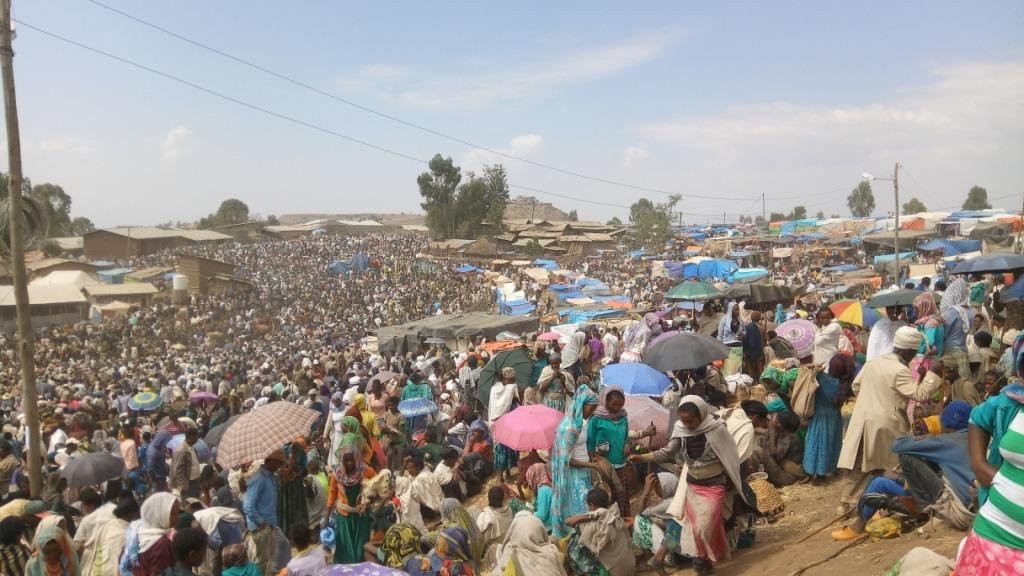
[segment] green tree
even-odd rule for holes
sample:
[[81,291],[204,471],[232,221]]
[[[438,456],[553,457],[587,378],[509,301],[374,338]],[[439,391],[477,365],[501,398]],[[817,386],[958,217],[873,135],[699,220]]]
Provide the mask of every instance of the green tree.
[[803,206],[795,206],[793,210],[790,215],[790,220],[796,220],[805,219],[807,216],[807,209]]
[[266,225],[279,225],[280,223],[278,218],[274,215],[268,215],[265,220]]
[[871,215],[875,208],[875,201],[870,183],[866,181],[862,181],[852,190],[847,199],[847,204],[851,212],[854,217],[867,217]]
[[481,178],[486,186],[487,210],[485,219],[495,224],[500,224],[502,220],[509,198],[509,188],[506,170],[502,164],[484,166]]
[[488,190],[486,181],[469,171],[467,180],[459,186],[456,197],[454,212],[458,235],[463,238],[474,238],[478,233],[483,220],[488,211]]
[[610,226],[622,226],[622,220],[617,217],[613,217],[607,221],[606,224]]
[[984,188],[976,185],[971,188],[965,201],[962,206],[962,210],[980,210],[989,209],[992,207],[988,201],[987,190]]
[[660,249],[672,235],[671,227],[672,211],[681,198],[679,195],[673,195],[666,203],[655,204],[646,198],[636,201],[630,208],[630,222],[632,226],[632,242],[634,246],[649,246]]
[[765,220],[763,216],[759,215],[754,218],[754,224],[759,227],[763,227],[767,226],[767,222]]
[[40,250],[42,251],[44,256],[49,258],[58,256],[62,254],[62,250],[59,244],[55,241],[51,239],[46,239],[40,246]]
[[243,201],[234,198],[223,200],[214,216],[218,226],[243,223],[247,221],[249,217],[249,208]]
[[[0,172],[0,199],[7,199],[9,192],[8,174]],[[22,182],[22,192],[23,196],[27,196],[31,195],[32,187],[31,180],[27,177],[23,177]]]
[[787,215],[781,213],[775,212],[769,213],[769,222],[774,222],[783,221],[787,220]]
[[916,214],[920,212],[926,212],[927,208],[924,203],[915,197],[913,197],[907,202],[902,205],[902,210],[904,214]]
[[572,209],[569,213],[568,216],[568,220],[573,222],[578,221],[578,214],[576,209]]
[[527,255],[534,257],[538,257],[543,255],[544,249],[536,239],[531,239],[524,248]]
[[426,224],[435,239],[445,239],[453,237],[455,230],[455,207],[456,193],[462,178],[460,168],[455,165],[450,157],[444,158],[440,154],[436,154],[429,163],[429,171],[421,173],[417,178],[417,182],[422,200],[421,207],[426,213]]
[[822,210],[818,210],[815,216],[815,218],[820,220],[825,218],[824,212]]
[[71,221],[70,230],[70,235],[79,236],[92,231],[96,228],[93,223],[89,218],[83,217],[76,217]]
[[32,186],[31,195],[36,201],[42,211],[47,223],[49,234],[55,236],[61,236],[70,234],[71,222],[70,216],[71,198],[60,186],[48,183]]

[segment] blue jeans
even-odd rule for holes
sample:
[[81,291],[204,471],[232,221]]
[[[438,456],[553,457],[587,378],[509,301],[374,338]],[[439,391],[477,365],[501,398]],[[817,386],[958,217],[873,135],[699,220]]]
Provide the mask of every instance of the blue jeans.
[[[879,493],[891,496],[910,496],[910,492],[904,488],[901,483],[883,476],[877,476],[870,481],[865,489],[864,494]],[[877,510],[863,504],[863,495],[858,506],[859,517],[863,520],[869,520]]]

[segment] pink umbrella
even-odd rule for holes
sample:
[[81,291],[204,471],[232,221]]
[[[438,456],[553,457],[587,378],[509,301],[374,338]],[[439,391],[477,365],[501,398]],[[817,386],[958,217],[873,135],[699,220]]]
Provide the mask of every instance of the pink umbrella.
[[190,394],[189,399],[190,403],[195,404],[215,404],[219,399],[217,395],[209,392],[201,391],[195,391]]
[[656,435],[648,439],[641,440],[640,444],[651,450],[656,450],[667,445],[671,431],[669,427],[670,417],[669,410],[647,396],[626,396],[624,408],[627,413],[628,426],[630,430],[644,430],[653,423],[657,431]]
[[500,417],[494,425],[493,436],[496,441],[510,448],[521,451],[534,450],[549,450],[553,444],[557,429],[564,416],[563,412],[538,404],[536,405],[522,406]]
[[557,341],[561,339],[562,335],[556,332],[546,332],[539,335],[537,339],[541,341]]
[[797,353],[799,358],[809,355],[814,346],[815,338],[815,327],[813,323],[807,320],[801,319],[793,319],[782,323],[776,327],[776,331],[777,335],[788,341]]

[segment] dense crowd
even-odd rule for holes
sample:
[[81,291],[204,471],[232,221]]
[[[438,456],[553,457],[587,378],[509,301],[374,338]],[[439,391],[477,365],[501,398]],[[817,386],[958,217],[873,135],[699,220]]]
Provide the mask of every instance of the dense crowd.
[[[735,551],[755,544],[759,516],[771,519],[782,510],[777,489],[800,482],[840,482],[842,508],[854,521],[831,536],[839,541],[886,529],[881,523],[896,521],[898,533],[934,515],[969,533],[960,560],[966,568],[1019,558],[1022,540],[1011,494],[1020,489],[1020,350],[1023,339],[984,304],[995,283],[979,277],[980,298],[964,278],[939,286],[922,285],[912,304],[890,307],[870,329],[838,323],[818,299],[751,310],[738,301],[677,308],[661,305],[672,280],[644,277],[641,261],[590,259],[579,269],[651,311],[615,326],[580,325],[555,342],[539,342],[530,334],[517,345],[533,365],[529,377],[510,367],[485,373],[495,349],[479,339],[465,351],[427,343],[407,353],[385,354],[363,344],[376,328],[434,315],[491,308],[495,290],[483,276],[455,273],[456,262],[422,257],[423,241],[412,236],[381,234],[348,238],[320,234],[293,241],[203,247],[196,254],[233,263],[254,288],[228,296],[193,296],[182,306],[161,301],[117,320],[40,330],[35,348],[43,426],[39,440],[23,427],[14,341],[2,342],[4,441],[0,444],[0,574],[177,575],[316,574],[328,565],[371,562],[416,575],[625,575],[687,564],[706,575]],[[671,386],[654,401],[669,414],[667,427],[637,421],[622,388],[600,377],[605,366],[643,362],[651,345],[677,331],[698,333],[727,346],[731,354],[706,365],[669,372]],[[235,418],[278,402],[301,404],[317,413],[315,424],[263,458],[228,469],[216,464],[218,443]],[[547,449],[520,451],[495,440],[495,422],[524,405],[555,409],[561,418]],[[123,461],[122,477],[82,484],[72,472],[91,454],[108,454]],[[30,441],[40,441],[46,457],[44,494],[30,497],[23,456]],[[367,256],[367,270],[330,276],[326,265],[361,252]],[[546,288],[510,269],[505,271],[529,299],[541,303]],[[134,259],[133,268],[171,264],[172,253]],[[437,410],[403,413],[403,404],[428,399]],[[154,399],[149,407],[135,403],[149,392]]]

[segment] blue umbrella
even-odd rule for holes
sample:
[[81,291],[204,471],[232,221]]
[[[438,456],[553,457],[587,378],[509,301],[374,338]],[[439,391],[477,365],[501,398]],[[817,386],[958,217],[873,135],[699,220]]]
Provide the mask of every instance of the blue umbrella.
[[645,364],[635,363],[620,363],[607,366],[601,370],[601,380],[604,385],[619,385],[627,395],[662,396],[671,384],[670,379],[663,373]]
[[162,400],[160,396],[152,392],[141,392],[130,398],[128,403],[130,408],[137,411],[149,411],[154,410],[162,405]]
[[425,398],[415,398],[406,400],[400,402],[398,406],[399,412],[404,416],[408,418],[422,416],[434,413],[438,411],[438,406],[433,402]]
[[960,262],[952,270],[952,274],[1009,272],[1024,269],[1024,255],[1008,253],[990,253]]
[[[193,447],[196,450],[197,456],[200,460],[212,460],[212,453],[210,449],[203,439],[199,439]],[[185,434],[178,434],[172,438],[167,444],[167,447],[173,452],[177,451],[184,443],[185,439]]]

